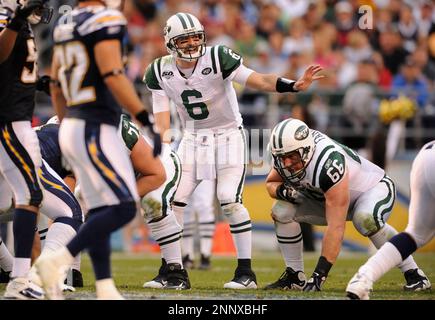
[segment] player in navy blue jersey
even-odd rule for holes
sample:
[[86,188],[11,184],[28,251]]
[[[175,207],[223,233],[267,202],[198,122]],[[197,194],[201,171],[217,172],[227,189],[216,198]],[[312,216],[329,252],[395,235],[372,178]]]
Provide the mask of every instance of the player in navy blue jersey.
[[[83,221],[83,214],[80,205],[73,192],[75,184],[75,179],[71,171],[65,168],[60,149],[58,140],[59,124],[52,118],[48,124],[35,128],[40,146],[42,158],[42,164],[38,172],[43,194],[43,199],[40,210],[42,214],[39,218],[37,227],[43,249],[41,254],[53,251],[65,245],[75,236]],[[9,208],[14,206],[12,200],[13,196],[10,188],[4,181],[0,185],[0,215],[1,221],[10,221],[13,216],[9,214]],[[83,287],[83,280],[80,271],[80,256],[78,255],[73,263],[69,285]],[[41,283],[33,267],[30,271],[29,277],[33,284],[41,287]],[[10,255],[6,255],[7,259],[0,259],[0,268],[8,270],[7,266],[12,263]],[[43,292],[38,287],[32,286],[35,292]],[[49,226],[49,218],[52,222]],[[1,248],[2,251],[7,248]]]
[[110,260],[110,234],[132,220],[136,214],[138,197],[133,169],[123,143],[117,133],[117,128],[121,112],[121,106],[131,113],[148,131],[154,140],[154,155],[159,155],[161,147],[160,135],[154,131],[148,115],[133,86],[124,73],[122,42],[125,35],[127,22],[120,10],[123,1],[98,0],[100,1],[78,1],[78,5],[71,13],[71,19],[61,19],[54,29],[54,39],[55,43],[51,74],[51,94],[54,107],[61,121],[59,136],[61,150],[81,185],[82,197],[88,210],[88,220],[68,245],[50,256],[44,256],[38,259],[35,264],[49,299],[63,299],[59,284],[59,271],[70,265],[77,254],[87,248],[92,261],[96,279],[96,294],[98,299],[123,299],[116,288],[111,275]]
[[14,226],[13,230],[14,238],[15,256],[11,275],[12,279],[8,284],[5,294],[5,298],[22,299],[38,299],[42,296],[35,291],[28,277],[28,273],[30,269],[30,258],[38,212],[43,196],[38,176],[38,171],[41,166],[41,158],[38,141],[35,133],[30,126],[35,104],[34,99],[36,87],[38,81],[37,64],[37,51],[31,24],[50,21],[52,11],[45,6],[45,0],[1,0],[0,5],[0,147],[0,184],[6,183],[12,191],[15,199]]

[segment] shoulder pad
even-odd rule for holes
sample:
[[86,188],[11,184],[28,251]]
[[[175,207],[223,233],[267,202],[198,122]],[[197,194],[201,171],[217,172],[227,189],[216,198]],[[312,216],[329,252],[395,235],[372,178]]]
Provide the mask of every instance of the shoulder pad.
[[127,21],[124,16],[120,11],[112,9],[105,9],[96,13],[89,18],[83,23],[77,29],[80,35],[84,36],[95,32],[100,30],[104,28],[119,27],[127,25]]
[[162,58],[159,58],[155,60],[147,67],[144,78],[143,80],[149,89],[154,90],[162,90],[161,85],[160,87],[161,75],[161,66]]
[[218,56],[220,68],[222,73],[223,79],[225,79],[235,70],[239,67],[242,62],[242,57],[231,49],[225,46],[219,46],[217,47],[218,51]]

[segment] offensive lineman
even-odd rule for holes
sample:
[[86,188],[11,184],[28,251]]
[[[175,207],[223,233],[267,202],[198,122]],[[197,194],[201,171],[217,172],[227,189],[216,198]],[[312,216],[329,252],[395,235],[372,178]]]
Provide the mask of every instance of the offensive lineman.
[[[356,229],[371,240],[375,247],[379,248],[398,232],[394,228],[385,222],[391,214],[395,198],[395,185],[382,169],[359,155],[347,147],[336,142],[320,132],[311,129],[302,121],[290,118],[276,125],[272,132],[269,147],[275,164],[267,178],[267,189],[271,197],[277,199],[272,209],[272,217],[275,223],[276,236],[287,268],[279,279],[265,288],[268,289],[295,289],[307,291],[320,291],[340,251],[343,238],[346,221],[352,221]],[[299,222],[327,226],[323,238],[321,255],[310,279],[306,281],[303,269],[302,244],[302,236]],[[410,256],[399,265],[406,279],[405,290],[413,290],[417,284],[424,284],[429,281]]]
[[274,92],[295,92],[307,89],[313,81],[324,77],[315,75],[323,69],[319,66],[309,66],[302,77],[297,82],[275,76],[260,74],[245,67],[240,56],[225,46],[206,47],[206,37],[203,26],[194,15],[186,13],[178,13],[168,18],[164,31],[165,43],[170,54],[155,60],[148,66],[144,79],[148,87],[152,92],[153,108],[156,124],[163,135],[164,142],[170,143],[164,134],[170,125],[170,113],[169,100],[175,103],[184,128],[184,135],[178,150],[182,165],[182,176],[173,204],[173,209],[179,222],[183,221],[183,212],[189,198],[200,181],[217,179],[216,194],[222,209],[230,224],[230,228],[237,251],[238,264],[233,279],[224,285],[225,289],[257,289],[256,277],[251,268],[251,222],[248,212],[242,203],[242,193],[246,169],[245,148],[245,136],[236,96],[232,81],[263,91]]

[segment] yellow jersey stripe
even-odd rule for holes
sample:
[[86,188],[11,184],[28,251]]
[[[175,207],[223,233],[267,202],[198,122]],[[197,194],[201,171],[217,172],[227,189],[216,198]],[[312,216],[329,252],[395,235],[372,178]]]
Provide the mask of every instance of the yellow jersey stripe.
[[88,146],[88,150],[90,154],[93,161],[97,166],[109,180],[110,180],[119,188],[123,187],[122,186],[122,185],[119,180],[118,180],[115,172],[114,172],[103,163],[101,161],[98,157],[98,150],[95,142],[95,138],[93,138],[93,140]]

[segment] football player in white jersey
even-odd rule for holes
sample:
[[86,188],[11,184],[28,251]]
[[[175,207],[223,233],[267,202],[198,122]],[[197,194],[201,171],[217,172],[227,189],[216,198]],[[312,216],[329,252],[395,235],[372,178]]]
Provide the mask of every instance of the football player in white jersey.
[[[122,115],[118,132],[125,144],[135,171],[137,186],[145,221],[150,229],[152,237],[159,244],[162,258],[162,264],[156,277],[150,281],[145,282],[143,287],[148,288],[185,290],[190,288],[190,283],[187,272],[183,267],[181,248],[181,237],[182,229],[172,211],[171,202],[176,191],[181,177],[181,166],[180,161],[176,153],[172,151],[169,145],[164,145],[160,157],[153,159],[149,150],[152,143],[149,138],[141,134],[137,126],[126,115]],[[159,182],[160,187],[151,191],[149,187],[151,181],[161,177],[156,176],[156,172],[165,172],[166,178]],[[149,170],[151,161],[158,169]]]
[[[375,247],[379,248],[398,232],[385,222],[390,215],[394,204],[396,191],[393,181],[385,174],[384,170],[359,155],[347,147],[338,143],[320,132],[311,129],[302,121],[290,118],[277,124],[272,132],[269,144],[274,163],[272,169],[267,178],[267,189],[271,197],[277,199],[272,209],[272,217],[274,221],[278,243],[286,265],[286,269],[283,274],[276,282],[266,286],[266,289],[295,289],[307,291],[320,291],[340,251],[344,235],[346,221],[352,221],[356,229],[371,240]],[[321,255],[310,279],[306,281],[304,270],[302,252],[303,247],[300,222],[327,226],[323,237]],[[399,266],[407,281],[406,288],[412,289],[418,283],[422,283],[427,280],[410,255]]]
[[183,254],[183,265],[187,268],[194,268],[195,252],[195,232],[197,228],[199,239],[199,250],[200,258],[198,268],[205,271],[211,267],[211,260],[212,244],[215,228],[215,218],[214,207],[216,184],[216,180],[202,180],[190,198],[188,204],[185,208],[184,215],[184,224],[182,244]]
[[[420,150],[413,163],[410,175],[411,195],[409,210],[409,221],[405,231],[400,233],[392,238],[386,243],[363,265],[349,282],[346,290],[348,298],[355,299],[369,299],[369,295],[374,283],[395,266],[399,264],[411,254],[434,238],[435,232],[435,179],[433,179],[435,168],[435,140],[428,143]],[[409,289],[417,291],[420,290],[430,289],[431,285],[428,279],[424,281],[417,283]]]
[[173,208],[178,220],[182,219],[184,208],[197,185],[203,180],[217,179],[216,194],[225,215],[228,219],[237,251],[238,265],[233,279],[224,285],[224,288],[237,289],[251,289],[257,287],[255,274],[251,268],[251,223],[249,214],[242,202],[242,194],[246,168],[246,147],[241,115],[232,81],[263,91],[274,92],[295,92],[307,89],[313,81],[322,78],[318,73],[323,69],[319,66],[309,66],[299,80],[293,81],[273,75],[260,74],[244,66],[242,57],[229,48],[222,46],[207,47],[204,28],[196,17],[187,13],[178,13],[168,18],[164,31],[165,42],[169,55],[157,59],[148,66],[144,80],[152,92],[153,108],[156,123],[165,141],[170,142],[164,134],[170,125],[170,113],[169,100],[175,103],[184,128],[184,135],[178,150],[182,165],[182,178],[173,203]]

